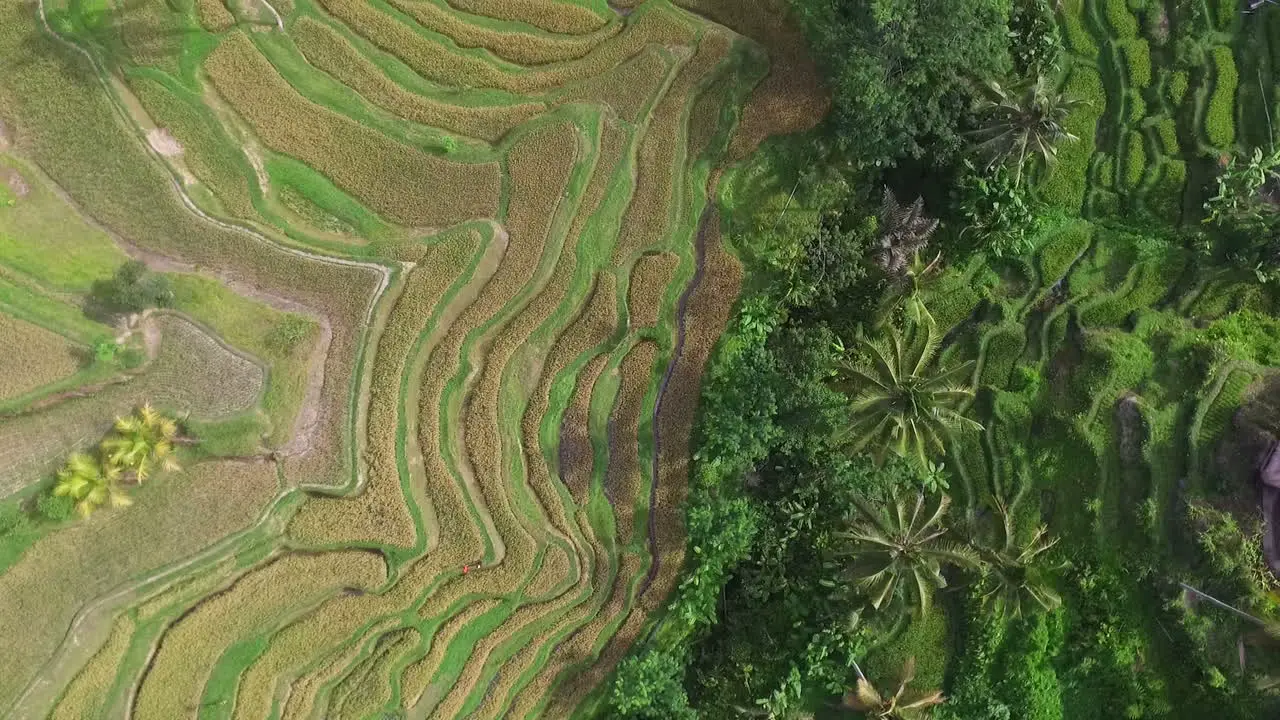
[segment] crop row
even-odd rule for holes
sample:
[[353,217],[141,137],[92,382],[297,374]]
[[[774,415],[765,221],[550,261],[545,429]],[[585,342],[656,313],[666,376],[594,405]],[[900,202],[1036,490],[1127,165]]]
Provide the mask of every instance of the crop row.
[[585,35],[599,30],[607,22],[602,15],[606,15],[611,11],[602,3],[594,0],[599,12],[595,12],[571,0],[448,0],[451,5],[464,11],[496,19],[527,24],[548,32],[569,35]]

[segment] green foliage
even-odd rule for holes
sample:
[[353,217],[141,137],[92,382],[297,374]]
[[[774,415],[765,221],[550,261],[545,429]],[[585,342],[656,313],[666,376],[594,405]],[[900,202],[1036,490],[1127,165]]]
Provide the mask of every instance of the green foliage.
[[881,462],[888,453],[911,459],[924,468],[930,457],[944,454],[946,440],[959,431],[981,429],[979,424],[963,416],[963,407],[972,396],[972,390],[959,384],[971,371],[971,363],[934,374],[931,368],[941,340],[934,321],[922,310],[923,316],[912,322],[912,332],[906,337],[890,327],[884,343],[859,338],[856,355],[849,353],[840,363],[838,384],[850,398],[848,426],[840,430],[839,437],[855,453],[867,449]]
[[75,502],[71,497],[55,495],[56,494],[41,494],[36,501],[36,509],[38,514],[47,521],[57,523],[65,521],[72,517],[76,509]]
[[1247,534],[1232,515],[1202,502],[1190,503],[1186,509],[1188,525],[1207,570],[1208,582],[1205,589],[1230,602],[1252,607],[1268,605],[1266,594],[1276,588],[1276,582],[1268,567],[1262,551],[1261,527]]
[[948,586],[941,572],[942,565],[953,565],[960,568],[976,568],[980,563],[978,555],[971,548],[939,540],[945,531],[942,522],[950,505],[950,497],[943,495],[931,504],[923,494],[916,494],[913,504],[901,494],[895,496],[888,512],[884,513],[862,502],[857,503],[859,517],[846,530],[836,536],[846,542],[838,550],[839,555],[850,560],[848,574],[856,591],[866,597],[871,606],[878,610],[901,598],[923,615],[929,612],[933,592]]
[[1063,279],[1073,263],[1090,245],[1093,235],[1093,228],[1089,223],[1082,221],[1074,221],[1053,232],[1039,252],[1039,267],[1042,283],[1048,288]]
[[1086,14],[1083,4],[1085,0],[1066,0],[1058,4],[1061,9],[1058,15],[1059,21],[1064,31],[1068,45],[1076,53],[1085,57],[1092,58],[1098,56],[1098,48],[1091,33],[1086,29],[1085,22]]
[[1053,88],[1050,78],[1041,76],[1019,87],[1007,91],[997,83],[989,83],[987,97],[980,103],[978,111],[982,118],[981,128],[973,133],[977,143],[975,152],[988,161],[988,167],[1007,163],[1013,167],[1015,183],[1021,184],[1023,172],[1029,162],[1051,164],[1056,160],[1059,145],[1081,140],[1067,129],[1066,122],[1072,112],[1082,108],[1086,100],[1070,96]]
[[1110,30],[1121,40],[1128,40],[1136,38],[1138,30],[1138,22],[1127,6],[1126,0],[1101,0],[1105,21]]
[[1150,85],[1152,78],[1152,69],[1149,44],[1145,39],[1136,38],[1127,42],[1120,48],[1128,75],[1129,88],[1134,89],[1144,89]]
[[310,336],[313,325],[311,321],[300,315],[289,313],[283,319],[270,330],[264,342],[264,346],[270,351],[281,358],[289,357],[299,345]]
[[97,458],[81,453],[76,453],[69,457],[63,469],[59,471],[53,493],[56,497],[63,497],[75,503],[75,508],[83,517],[87,517],[98,509],[108,504],[117,507],[127,506],[132,502],[119,484],[121,472],[119,468],[101,463]]
[[1071,112],[1063,124],[1066,131],[1079,138],[1080,141],[1067,143],[1059,149],[1057,160],[1044,181],[1037,189],[1038,195],[1047,205],[1078,214],[1084,201],[1087,184],[1086,174],[1094,149],[1097,123],[1106,106],[1106,99],[1101,79],[1096,70],[1084,65],[1076,65],[1071,70],[1064,92],[1068,96],[1082,100],[1082,104]]
[[172,306],[174,296],[166,277],[150,272],[141,261],[129,261],[120,266],[110,279],[96,281],[93,285],[90,299],[93,310],[106,315],[136,313],[151,308]]
[[932,160],[942,160],[961,148],[959,130],[968,109],[972,78],[985,80],[1003,77],[1011,65],[1008,50],[1008,0],[888,0],[848,2],[841,0],[792,0],[794,9],[834,93],[833,122],[841,148],[863,167],[890,165],[905,157],[924,157],[927,151]]
[[1206,222],[1212,222],[1226,228],[1248,231],[1268,231],[1280,223],[1280,207],[1275,194],[1280,185],[1280,150],[1265,155],[1261,148],[1255,148],[1251,156],[1234,155],[1217,178],[1217,194],[1205,203]]
[[620,720],[691,720],[697,718],[697,714],[689,706],[682,682],[685,661],[677,656],[661,652],[649,652],[640,656],[628,658],[619,666],[609,699],[610,717]]
[[912,617],[903,632],[888,643],[877,647],[868,653],[863,665],[864,672],[871,678],[891,678],[912,658],[916,658],[916,682],[921,687],[941,687],[944,682],[949,651],[948,617],[941,607],[935,606],[929,613],[921,617]]
[[1235,140],[1235,96],[1238,79],[1236,68],[1231,49],[1227,47],[1218,46],[1211,51],[1214,70],[1214,86],[1205,118],[1205,128],[1208,140],[1212,146],[1221,150],[1228,151],[1233,147]]
[[982,350],[983,359],[980,382],[984,385],[996,387],[1005,387],[1008,383],[1015,364],[1021,356],[1026,344],[1025,330],[1021,323],[1010,323],[993,329],[984,336]]
[[1063,52],[1062,40],[1059,35],[1053,7],[1048,0],[1024,0],[1013,3],[1009,24],[1012,37],[1011,52],[1015,69],[1021,77],[1036,77],[1044,75],[1055,75]]
[[990,248],[996,256],[1025,254],[1030,248],[1030,237],[1036,228],[1037,219],[1029,193],[1007,166],[1001,164],[982,173],[966,160],[965,169],[957,184],[961,214],[965,222],[965,233],[974,233],[979,241]]
[[1179,70],[1170,74],[1167,82],[1166,89],[1167,98],[1172,106],[1176,108],[1180,106],[1186,97],[1189,87],[1188,73],[1184,70]]

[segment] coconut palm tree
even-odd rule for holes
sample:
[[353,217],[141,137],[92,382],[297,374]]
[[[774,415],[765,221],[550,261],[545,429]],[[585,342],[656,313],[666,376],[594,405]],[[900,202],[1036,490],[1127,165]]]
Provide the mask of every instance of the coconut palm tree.
[[922,304],[915,302],[907,304],[915,332],[906,338],[894,328],[887,329],[882,340],[875,343],[862,337],[857,344],[860,354],[846,355],[839,368],[839,385],[854,397],[849,409],[851,423],[841,431],[840,441],[855,453],[870,447],[877,462],[881,464],[889,452],[911,459],[924,469],[932,456],[944,454],[946,441],[956,431],[981,430],[981,425],[963,415],[963,408],[973,396],[972,390],[958,383],[972,371],[973,362],[937,374],[930,370],[941,341],[934,321]]
[[120,468],[109,463],[105,465],[89,455],[82,453],[77,453],[70,456],[64,468],[58,472],[56,484],[52,492],[56,496],[68,497],[76,502],[76,507],[82,516],[88,516],[101,507],[109,503],[114,506],[127,506],[132,502],[119,486]]
[[1008,162],[1015,168],[1015,184],[1020,184],[1023,169],[1030,158],[1039,157],[1046,163],[1052,163],[1056,158],[1058,144],[1064,141],[1077,141],[1077,137],[1065,129],[1065,121],[1071,112],[1085,105],[1083,101],[1069,99],[1054,89],[1046,78],[1040,77],[1034,81],[1009,90],[994,82],[988,84],[990,97],[979,104],[978,113],[984,116],[981,127],[971,134],[977,141],[976,152],[987,159],[988,168]]
[[863,675],[860,668],[857,668],[858,678],[855,688],[844,696],[843,705],[850,709],[864,713],[867,717],[879,720],[917,720],[927,717],[929,709],[946,702],[942,692],[937,690],[922,694],[913,693],[910,697],[906,693],[907,686],[915,679],[915,657],[910,657],[905,664],[898,686],[894,694],[890,696],[883,696]]
[[1010,515],[1001,504],[999,510],[1003,520],[1004,544],[1000,549],[984,549],[979,552],[986,562],[985,589],[982,594],[983,602],[1008,617],[1021,617],[1025,610],[1036,606],[1048,613],[1062,605],[1062,598],[1054,589],[1044,573],[1051,568],[1042,556],[1057,544],[1057,539],[1049,537],[1047,527],[1040,525],[1026,543],[1018,544]]
[[117,417],[114,428],[115,434],[102,442],[102,452],[107,464],[117,466],[130,473],[138,483],[145,481],[154,466],[158,465],[167,470],[177,470],[178,466],[174,457],[174,444],[178,433],[176,423],[153,408],[150,404],[146,402],[135,414],[125,417]]
[[939,226],[939,220],[930,218],[924,214],[923,198],[918,197],[911,205],[902,205],[890,189],[885,187],[879,216],[880,228],[875,251],[875,261],[891,278],[900,279],[905,275],[911,262],[927,245],[930,238]]
[[972,548],[942,541],[947,530],[942,523],[950,504],[950,498],[942,494],[931,507],[924,494],[917,494],[913,503],[896,493],[887,516],[859,501],[848,530],[836,534],[845,543],[840,553],[853,559],[848,574],[857,590],[865,594],[875,609],[881,609],[895,597],[900,587],[922,615],[927,614],[933,591],[946,587],[947,583],[942,574],[942,564],[950,564],[967,568],[980,567],[981,559]]

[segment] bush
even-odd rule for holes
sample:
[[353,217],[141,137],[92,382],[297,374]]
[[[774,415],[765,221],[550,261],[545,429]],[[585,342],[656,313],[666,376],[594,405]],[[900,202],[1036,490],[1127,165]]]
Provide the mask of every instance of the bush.
[[650,651],[640,656],[628,658],[619,667],[609,699],[610,717],[619,720],[693,720],[698,716],[689,706],[688,699],[683,687],[685,660],[679,656],[664,652]]
[[1152,70],[1149,45],[1146,40],[1138,38],[1131,40],[1123,45],[1121,49],[1127,69],[1128,80],[1130,88],[1137,90],[1144,89],[1150,85],[1152,77]]
[[1220,150],[1229,150],[1235,143],[1234,113],[1235,105],[1235,95],[1238,79],[1237,73],[1231,49],[1227,47],[1215,47],[1212,52],[1215,82],[1205,121],[1205,128],[1209,144]]
[[1086,173],[1093,153],[1098,119],[1106,107],[1106,98],[1101,79],[1096,70],[1079,64],[1072,70],[1063,92],[1070,97],[1085,101],[1087,105],[1072,111],[1063,126],[1080,139],[1076,141],[1064,143],[1059,147],[1057,160],[1052,167],[1046,179],[1037,189],[1038,197],[1048,205],[1075,213],[1079,212],[1083,204],[1087,185]]
[[98,314],[115,315],[141,312],[146,309],[172,306],[174,295],[165,276],[148,271],[145,264],[139,261],[129,261],[120,266],[110,279],[96,281],[91,288],[90,301],[91,310],[96,310]]
[[980,81],[1004,77],[1010,68],[1008,15],[1009,3],[1004,0],[883,0],[851,3],[844,0],[794,0],[793,6],[816,59],[825,71],[834,94],[832,120],[840,147],[854,160],[865,165],[891,165],[904,157],[944,159],[964,146],[959,132],[972,104],[974,78]]
[[1141,184],[1146,168],[1146,156],[1143,136],[1135,131],[1130,131],[1123,134],[1121,149],[1121,174],[1120,179],[1122,187],[1131,190],[1137,189]]
[[1174,108],[1179,107],[1184,101],[1189,88],[1189,79],[1186,71],[1180,70],[1170,74],[1167,82],[1166,89],[1167,98]]
[[1030,235],[1035,229],[1038,220],[1024,186],[1016,181],[1013,172],[1005,165],[998,165],[986,172],[979,171],[972,163],[966,161],[964,172],[957,182],[960,210],[966,224],[963,234],[972,233],[998,257],[1006,255],[1021,255],[1030,250]]
[[39,496],[36,504],[39,515],[50,522],[62,522],[71,518],[75,508],[75,502],[68,496],[55,496],[50,493],[46,493]]
[[1138,21],[1126,5],[1126,0],[1103,0],[1105,7],[1105,19],[1108,26],[1120,40],[1129,40],[1137,37],[1138,29]]

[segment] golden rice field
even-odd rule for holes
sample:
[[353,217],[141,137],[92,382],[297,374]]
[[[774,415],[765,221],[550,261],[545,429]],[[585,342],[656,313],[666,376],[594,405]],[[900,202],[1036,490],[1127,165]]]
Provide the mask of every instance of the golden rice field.
[[[37,517],[21,531],[0,529],[0,719],[526,718],[592,716],[608,674],[660,615],[684,562],[682,510],[701,376],[740,289],[740,268],[721,238],[714,197],[719,174],[771,135],[803,130],[820,118],[826,102],[779,0],[628,0],[62,0],[0,0],[0,345],[13,349],[0,359],[0,510]],[[94,445],[115,418],[148,400],[179,419],[187,436],[179,451],[182,468],[128,489],[135,503],[61,521],[37,514],[62,458]],[[170,279],[173,305],[120,324],[81,312],[87,293],[130,257]],[[94,356],[106,343],[135,348],[138,362],[115,366]]]

